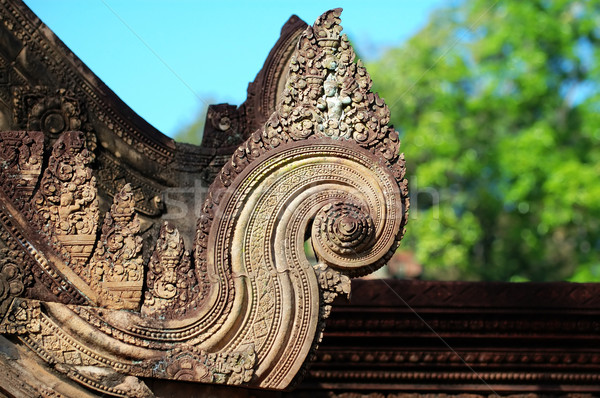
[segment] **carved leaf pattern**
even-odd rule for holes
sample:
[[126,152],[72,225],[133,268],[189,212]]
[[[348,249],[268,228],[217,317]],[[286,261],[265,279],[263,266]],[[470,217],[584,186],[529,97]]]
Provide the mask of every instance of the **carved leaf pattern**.
[[102,235],[90,266],[92,277],[92,287],[99,293],[101,305],[110,308],[139,309],[144,274],[143,267],[143,260],[141,254],[143,241],[140,235],[140,223],[134,208],[135,202],[131,185],[127,183],[115,197],[109,213],[107,213],[102,227]]
[[333,139],[354,142],[367,149],[377,158],[383,158],[401,188],[404,215],[397,240],[402,237],[409,207],[408,184],[405,178],[405,164],[404,155],[399,153],[400,143],[398,134],[390,125],[390,112],[384,101],[375,93],[371,93],[372,81],[361,60],[355,61],[356,55],[346,35],[341,35],[341,9],[334,9],[325,13],[301,35],[297,48],[291,59],[286,87],[276,111],[265,124],[263,128],[254,132],[246,142],[238,148],[212,184],[197,224],[197,232],[195,240],[195,257],[198,264],[205,268],[208,236],[214,217],[214,210],[220,203],[220,198],[238,175],[259,156],[284,144],[293,141],[327,137]]
[[199,295],[202,291],[193,268],[189,251],[185,250],[183,239],[177,229],[166,221],[161,228],[156,247],[149,262],[146,283],[147,289],[142,310],[142,314],[155,315],[165,319],[173,318],[184,314],[190,307],[194,307],[203,298]]

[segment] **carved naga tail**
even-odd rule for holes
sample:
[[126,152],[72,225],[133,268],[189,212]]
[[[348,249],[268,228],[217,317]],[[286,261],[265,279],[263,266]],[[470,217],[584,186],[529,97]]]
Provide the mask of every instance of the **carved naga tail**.
[[[399,151],[398,133],[389,125],[389,109],[371,89],[371,79],[360,61],[354,64],[355,54],[339,24],[341,8],[325,13],[301,35],[291,62],[281,101],[267,122],[241,145],[211,185],[197,227],[193,253],[185,250],[182,236],[173,224],[164,223],[152,254],[145,258],[132,188],[127,184],[117,193],[101,227],[95,177],[91,174],[89,153],[82,133],[66,132],[56,142],[47,167],[34,191],[40,170],[42,135],[20,131],[28,139],[17,144],[32,152],[21,168],[4,161],[3,186],[20,186],[8,199],[25,205],[6,204],[4,211],[24,216],[1,220],[17,243],[8,246],[20,256],[21,268],[8,264],[4,251],[0,272],[0,281],[7,287],[0,303],[3,316],[0,331],[34,352],[60,374],[105,394],[120,396],[151,396],[151,391],[134,376],[242,385],[271,389],[285,389],[302,373],[319,341],[332,301],[338,294],[350,294],[350,278],[374,272],[390,258],[403,234],[408,205],[404,160]],[[33,279],[59,299],[49,301],[18,297]],[[20,236],[18,224],[38,225],[44,240]],[[308,245],[314,252],[314,259],[306,254]]]

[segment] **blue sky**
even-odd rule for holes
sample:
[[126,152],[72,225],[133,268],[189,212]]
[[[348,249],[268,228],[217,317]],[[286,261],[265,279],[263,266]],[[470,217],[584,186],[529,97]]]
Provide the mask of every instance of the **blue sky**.
[[343,6],[342,23],[344,29],[363,57],[372,59],[388,48],[403,42],[426,24],[430,11],[444,4],[444,0],[348,1],[311,0],[294,2],[278,1],[119,0],[25,0],[25,2],[83,62],[125,102],[150,123],[165,134],[171,136],[192,121],[205,102],[240,104],[245,100],[247,86],[260,69],[269,51],[278,38],[281,27],[293,13],[311,25],[324,10]]

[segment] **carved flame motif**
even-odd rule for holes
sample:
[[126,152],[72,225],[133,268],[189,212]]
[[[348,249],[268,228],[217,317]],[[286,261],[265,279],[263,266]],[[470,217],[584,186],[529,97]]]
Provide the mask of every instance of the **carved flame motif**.
[[178,230],[166,221],[161,228],[156,247],[148,265],[148,271],[146,279],[147,290],[145,294],[145,299],[141,313],[159,315],[164,318],[176,317],[186,312],[189,306],[194,306],[202,297],[198,297],[200,289],[199,283],[191,264],[191,257],[189,252],[185,250],[183,240]]
[[40,186],[33,199],[33,205],[37,212],[36,217],[43,231],[51,237],[55,237],[64,254],[70,255],[71,260],[70,266],[85,280],[89,280],[89,273],[84,266],[89,258],[95,242],[99,214],[96,187],[96,181],[89,167],[92,157],[85,145],[85,137],[83,133],[78,131],[70,131],[64,133],[54,144],[48,166],[45,171],[41,181]]
[[100,304],[109,308],[139,309],[143,282],[142,239],[140,235],[140,224],[134,209],[135,202],[132,189],[130,184],[126,184],[115,197],[110,211],[106,216],[102,228],[102,234],[97,250],[94,254],[91,265],[92,285],[99,294]]
[[288,79],[282,101],[277,112],[268,121],[262,138],[265,143],[275,147],[284,142],[306,138],[310,136],[340,138],[352,140],[363,147],[373,149],[384,157],[393,168],[399,181],[403,179],[403,161],[398,162],[399,141],[397,132],[389,125],[389,110],[382,99],[375,93],[370,92],[372,82],[361,61],[354,63],[355,55],[346,35],[340,35],[341,30],[339,9],[325,14],[301,36],[296,53],[292,57]]

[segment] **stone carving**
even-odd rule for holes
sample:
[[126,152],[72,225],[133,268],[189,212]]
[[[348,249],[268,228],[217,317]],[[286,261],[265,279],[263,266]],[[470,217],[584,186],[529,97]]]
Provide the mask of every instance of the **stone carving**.
[[32,88],[20,86],[13,87],[14,117],[16,124],[30,131],[42,131],[52,142],[64,132],[69,131],[81,131],[85,133],[87,146],[92,157],[96,146],[96,138],[88,121],[87,114],[81,101],[77,99],[75,94],[69,90],[62,88],[54,90],[47,87],[37,86]]
[[0,249],[0,318],[6,314],[12,298],[22,295],[26,286],[32,282],[32,275],[25,276],[21,267],[24,261],[24,257],[23,253],[16,250],[5,249]]
[[[451,380],[457,391],[488,394],[490,384],[496,390],[510,386],[519,386],[511,391],[523,393],[534,390],[540,396],[552,396],[556,385],[561,384],[561,393],[587,391],[590,385],[599,385],[600,352],[590,349],[590,341],[596,341],[600,325],[598,305],[600,292],[599,284],[548,283],[458,282],[402,280],[362,280],[353,280],[351,300],[334,305],[324,333],[326,343],[322,344],[303,384],[291,396],[326,396],[326,392],[316,386],[328,385],[328,391],[370,391],[371,386],[380,393],[413,391],[417,383],[422,394],[435,394]],[[454,350],[439,346],[441,336]],[[419,344],[415,344],[414,336],[418,336]]]
[[204,129],[202,141],[202,145],[209,148],[235,147],[241,144],[244,140],[240,127],[240,116],[237,111],[237,107],[233,105],[222,104],[210,105],[207,111],[206,122]]
[[176,169],[200,172],[203,179],[210,184],[238,146],[257,130],[262,128],[265,122],[275,111],[285,86],[290,58],[295,49],[299,37],[307,26],[305,22],[294,15],[282,26],[280,37],[270,52],[262,68],[257,75],[254,81],[248,84],[246,101],[240,106],[225,104],[209,105],[201,146],[197,147],[179,143],[173,164]]
[[[254,81],[248,85],[246,102],[239,106],[223,104],[209,106],[202,143],[199,147],[179,143],[173,163],[173,168],[201,173],[202,179],[209,184],[214,180],[223,166],[230,158],[235,149],[254,132],[262,127],[267,119],[273,114],[285,88],[289,62],[299,37],[308,25],[294,14],[282,27],[280,37],[270,52],[262,68],[257,75]],[[218,125],[222,115],[233,121],[228,129],[222,130]],[[218,123],[208,122],[211,118]]]
[[98,224],[98,201],[96,195],[96,181],[89,166],[92,160],[91,154],[86,147],[84,133],[75,131],[70,131],[62,134],[54,144],[48,166],[44,172],[39,188],[33,199],[33,206],[36,212],[35,216],[43,232],[49,236],[56,239],[62,253],[70,256],[71,260],[70,266],[85,280],[89,280],[89,274],[85,266],[96,241],[96,232]]
[[294,14],[289,19],[282,28],[280,37],[270,53],[263,67],[254,80],[248,87],[246,100],[239,109],[243,113],[244,131],[245,138],[258,129],[262,128],[267,119],[274,113],[285,88],[289,62],[300,36],[308,25]]
[[[339,14],[330,13],[316,24],[314,31],[300,38],[298,54],[291,59],[290,88],[284,98],[281,110],[282,116],[292,115],[293,124],[289,126],[281,117],[268,122],[267,135],[273,145],[282,140],[295,139],[315,134],[322,136],[351,139],[363,147],[369,148],[373,147],[392,163],[397,164],[398,180],[402,180],[402,162],[397,163],[399,142],[397,133],[389,125],[389,110],[382,100],[376,94],[369,92],[372,82],[360,60],[354,64],[355,55],[345,35],[340,36]],[[282,128],[291,127],[290,134],[278,134],[280,123]],[[300,101],[295,100],[293,93],[297,93]]]
[[141,254],[142,246],[142,239],[140,235],[140,223],[134,209],[134,203],[133,192],[130,184],[126,184],[116,196],[109,212],[106,216],[102,228],[102,234],[91,264],[91,275],[92,285],[99,294],[100,304],[108,308],[125,309],[139,309],[143,282],[143,262]]
[[[140,222],[158,222],[159,207],[151,208],[143,180],[128,172],[120,156],[133,163],[142,161],[132,154],[109,154],[107,148],[146,150],[122,134],[110,135],[113,127],[97,131],[100,140],[98,164],[93,164],[83,132],[61,131],[61,120],[72,129],[77,109],[67,92],[32,100],[27,114],[32,126],[46,130],[46,136],[56,140],[43,175],[30,202],[24,206],[35,210],[31,218],[42,230],[34,233],[24,218],[15,213],[15,228],[24,230],[22,250],[33,256],[42,270],[60,283],[51,294],[34,290],[25,298],[14,298],[22,289],[6,277],[11,302],[1,330],[35,353],[57,372],[101,394],[128,396],[150,394],[135,378],[161,378],[282,390],[291,387],[313,357],[335,296],[350,294],[350,278],[372,272],[389,260],[402,236],[408,205],[403,159],[398,153],[398,135],[388,124],[389,112],[383,101],[370,91],[370,78],[360,63],[355,64],[353,50],[341,32],[339,9],[327,12],[301,34],[291,59],[284,91],[273,94],[281,99],[273,115],[241,144],[210,186],[189,252],[184,244],[189,226],[164,223],[156,238],[147,233],[146,246],[155,248],[144,256]],[[212,108],[208,124],[223,137],[214,136],[213,146],[240,143],[244,137],[237,135],[243,123],[240,110],[223,104]],[[71,288],[80,293],[82,300],[65,305],[52,299]],[[114,197],[98,234],[99,202],[105,209],[114,190]],[[304,250],[306,239],[313,247],[318,262],[313,267]],[[164,179],[175,171],[152,164]],[[198,175],[188,175],[179,179],[187,184]],[[96,111],[94,118],[104,122],[106,114]],[[102,190],[96,191],[96,177],[101,179]],[[136,207],[145,208],[143,217],[136,212]]]
[[[333,273],[324,273],[328,302],[337,292],[348,292],[347,277],[370,273],[387,261],[394,251],[401,236],[408,206],[403,160],[398,154],[398,134],[388,126],[389,112],[383,101],[369,91],[371,82],[363,67],[354,63],[354,54],[345,36],[340,36],[339,9],[325,14],[303,33],[291,61],[289,75],[282,101],[263,129],[256,132],[238,149],[211,186],[198,226],[195,262],[218,274],[223,262],[237,274],[248,275],[252,282],[248,300],[257,307],[255,314],[237,329],[235,341],[254,343],[259,357],[278,356],[285,359],[271,365],[269,373],[260,380],[259,387],[283,388],[293,381],[291,375],[300,371],[306,357],[316,346],[315,336],[328,312],[323,299],[318,297],[319,285],[315,272],[304,257],[303,245],[305,233],[309,229],[317,257],[324,265],[339,273],[339,282],[333,282]],[[273,301],[284,306],[289,296],[299,305],[286,309],[287,325],[282,320],[282,310],[272,305]],[[278,335],[287,335],[286,344],[273,344]],[[325,92],[326,80],[334,84]],[[377,160],[373,153],[383,155],[383,161]],[[237,297],[241,288],[234,288]]]
[[37,86],[33,88],[21,87],[15,87],[13,90],[13,96],[15,105],[14,110],[14,117],[17,122],[26,121],[25,127],[29,130],[36,131],[41,131],[56,138],[64,131],[81,130],[82,126],[82,117],[79,102],[75,99],[73,94],[64,89],[53,91],[46,88]]
[[141,313],[158,315],[168,318],[180,316],[191,306],[197,305],[203,297],[198,295],[203,292],[195,273],[191,266],[191,254],[185,250],[183,239],[176,228],[166,221],[161,228],[155,250],[149,262],[146,283],[147,289]]
[[323,85],[324,89],[324,93],[323,97],[319,98],[317,102],[317,108],[327,112],[325,121],[327,125],[331,124],[334,128],[337,128],[336,124],[340,121],[343,113],[343,108],[351,103],[351,98],[345,93],[339,93],[339,84],[333,74],[329,74]]
[[109,155],[101,153],[98,157],[98,168],[97,173],[99,189],[103,190],[108,194],[113,197],[120,191],[125,184],[131,184],[134,195],[136,211],[151,216],[157,216],[161,214],[164,209],[164,204],[162,198],[161,188],[154,182],[146,179],[131,171],[129,167],[120,163]]
[[82,124],[80,113],[79,105],[76,99],[67,94],[65,90],[59,90],[56,96],[45,96],[29,106],[29,117],[27,129],[35,131],[41,131],[56,136],[60,135],[63,131],[81,130]]
[[195,381],[210,383],[238,385],[249,382],[253,374],[253,369],[255,362],[255,353],[251,347],[244,351],[224,354],[207,353],[194,347],[179,347],[168,354],[165,361],[159,366],[157,372],[164,373],[167,378],[178,380]]
[[[26,230],[19,228],[19,221],[27,222],[30,211],[30,202],[13,202],[8,196],[4,196],[4,192],[0,190],[3,206],[0,206],[0,245],[8,250],[0,249],[0,255],[9,263],[18,267],[20,273],[23,277],[23,283],[26,288],[30,288],[29,294],[34,296],[39,295],[48,300],[70,303],[82,304],[88,302],[89,298],[81,280],[77,276],[62,260],[55,262],[49,262],[47,257],[41,254],[30,241],[34,235],[38,233],[37,227]],[[63,272],[67,270],[71,272],[68,281]],[[19,206],[12,207],[11,202]],[[17,214],[20,208],[23,214]],[[76,277],[79,281],[74,280]]]
[[22,205],[27,200],[31,197],[34,188],[37,182],[42,169],[43,135],[41,132],[27,131],[5,131],[0,133],[0,183],[5,192],[10,197],[17,203]]
[[370,215],[363,210],[360,205],[350,202],[346,203],[340,202],[336,202],[324,206],[317,215],[314,222],[315,224],[313,239],[313,244],[318,245],[321,252],[327,251],[331,252],[330,256],[335,254],[353,254],[361,251],[368,245],[373,243],[374,231],[373,221]]
[[0,322],[0,333],[7,334],[18,334],[39,333],[41,327],[39,322],[40,310],[40,303],[33,301],[28,301],[17,298],[10,300],[10,308]]
[[331,304],[338,295],[342,294],[349,298],[351,287],[350,278],[328,267],[324,264],[319,264],[315,267],[315,271],[318,275],[318,280],[323,292],[324,311],[325,317],[329,316],[331,309]]

